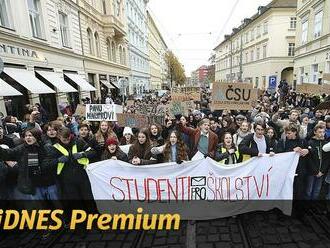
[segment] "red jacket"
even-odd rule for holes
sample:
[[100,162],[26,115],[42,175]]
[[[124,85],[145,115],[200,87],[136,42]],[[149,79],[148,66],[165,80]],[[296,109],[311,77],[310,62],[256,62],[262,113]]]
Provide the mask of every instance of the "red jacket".
[[[179,124],[178,127],[178,129],[189,136],[192,142],[192,149],[191,158],[198,150],[198,144],[201,134],[201,129],[199,128],[194,129],[194,128],[187,127],[183,127],[183,126]],[[218,137],[213,131],[209,130],[208,141],[208,153],[207,155],[212,158],[214,158],[215,154],[216,147],[218,143]]]

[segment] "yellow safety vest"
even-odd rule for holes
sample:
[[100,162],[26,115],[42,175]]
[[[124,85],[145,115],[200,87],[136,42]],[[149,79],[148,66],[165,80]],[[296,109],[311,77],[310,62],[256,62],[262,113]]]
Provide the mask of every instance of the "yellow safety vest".
[[[240,154],[238,150],[237,150],[235,152],[236,158],[238,161]],[[221,153],[223,153],[227,152],[226,148],[222,147],[221,148]],[[222,159],[224,160],[219,161],[219,163],[225,164],[225,160],[227,159]]]
[[[57,143],[53,145],[55,148],[65,156],[69,156],[69,152],[62,146],[59,144]],[[89,164],[89,159],[87,158],[81,158],[77,160],[78,164],[83,165],[85,169],[85,167]],[[60,174],[64,166],[64,163],[58,163],[57,166],[57,175],[61,175]],[[74,154],[78,152],[77,150],[77,146],[75,143],[72,147],[72,154]]]
[[[242,157],[242,162],[249,160],[251,157],[251,155],[245,154],[243,154]],[[251,144],[252,146],[251,142],[249,146],[251,149]]]

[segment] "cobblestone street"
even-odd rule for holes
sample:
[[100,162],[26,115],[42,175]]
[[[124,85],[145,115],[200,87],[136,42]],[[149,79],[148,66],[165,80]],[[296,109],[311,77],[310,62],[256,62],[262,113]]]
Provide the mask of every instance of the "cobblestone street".
[[196,221],[195,223],[182,221],[180,230],[176,231],[121,231],[113,232],[93,231],[89,232],[84,236],[80,236],[68,231],[63,231],[51,234],[47,240],[42,240],[40,233],[29,233],[10,235],[2,235],[0,247],[4,248],[19,247],[33,248],[38,247],[67,248],[83,247],[94,248],[119,247],[123,248],[134,247],[156,247],[160,248],[169,247],[177,248],[181,247],[198,248],[235,247],[239,248],[250,247],[285,247],[292,248],[296,247],[303,248],[330,247],[330,228],[329,221],[322,212],[308,211],[302,221],[291,217],[285,217],[274,210],[268,212],[257,212],[245,214],[235,217],[219,219],[207,221]]

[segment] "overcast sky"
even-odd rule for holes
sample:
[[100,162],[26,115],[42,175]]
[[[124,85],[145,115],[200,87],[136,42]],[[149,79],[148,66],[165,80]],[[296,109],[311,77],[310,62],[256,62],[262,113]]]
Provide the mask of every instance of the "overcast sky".
[[[256,13],[258,6],[266,6],[271,0],[150,0],[148,4],[148,8],[165,40],[169,48],[176,54],[180,61],[185,66],[186,75],[190,76],[191,71],[195,70],[200,66],[204,64],[208,64],[208,59],[211,55],[212,49],[224,39],[224,35],[231,33],[232,28],[239,26],[244,18],[250,17]],[[233,11],[232,15],[229,14]]]

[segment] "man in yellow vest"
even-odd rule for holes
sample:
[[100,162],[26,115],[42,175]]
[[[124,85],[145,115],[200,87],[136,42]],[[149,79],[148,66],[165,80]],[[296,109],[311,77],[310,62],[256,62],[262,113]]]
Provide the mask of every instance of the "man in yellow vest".
[[89,160],[96,156],[96,151],[91,148],[81,139],[76,138],[71,132],[69,128],[64,127],[58,130],[58,143],[53,145],[54,149],[53,155],[57,161],[57,175],[59,180],[61,195],[61,199],[66,200],[83,200],[87,202],[89,208],[92,201],[93,203],[93,196],[89,179],[85,169],[89,163]]

